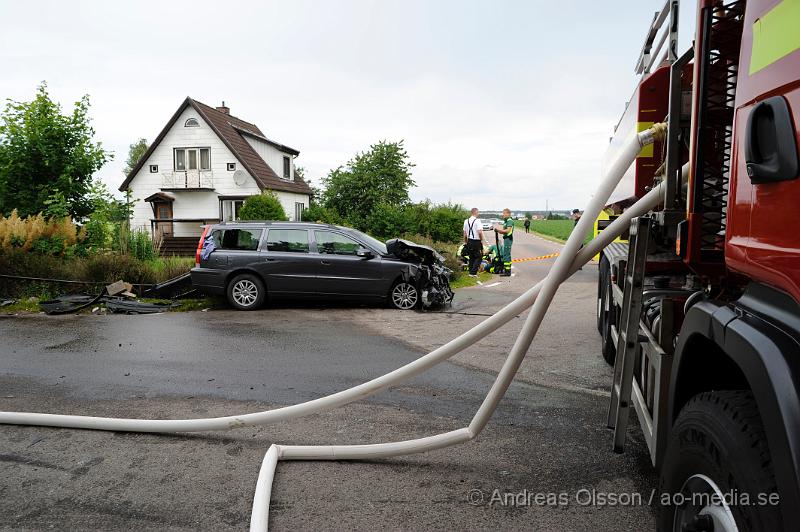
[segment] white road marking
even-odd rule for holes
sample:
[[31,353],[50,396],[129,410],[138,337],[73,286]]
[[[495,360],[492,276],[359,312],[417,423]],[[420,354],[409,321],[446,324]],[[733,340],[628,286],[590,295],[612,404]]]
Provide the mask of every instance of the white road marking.
[[496,282],[494,283],[490,283],[492,284],[485,285],[485,287],[491,287],[496,286],[502,284],[501,282]]

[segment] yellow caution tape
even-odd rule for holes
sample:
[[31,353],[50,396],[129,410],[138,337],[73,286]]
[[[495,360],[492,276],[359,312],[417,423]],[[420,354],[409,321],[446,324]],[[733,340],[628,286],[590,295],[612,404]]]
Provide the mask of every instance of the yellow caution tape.
[[536,257],[524,258],[512,259],[512,263],[542,260],[558,257],[560,253],[551,253],[553,254],[544,255]]

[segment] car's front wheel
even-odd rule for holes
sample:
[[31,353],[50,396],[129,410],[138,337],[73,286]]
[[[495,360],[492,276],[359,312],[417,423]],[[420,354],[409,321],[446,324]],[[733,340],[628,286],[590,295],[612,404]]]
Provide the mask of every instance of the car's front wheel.
[[263,283],[260,278],[252,274],[242,274],[235,277],[228,285],[227,294],[227,298],[230,304],[235,308],[239,310],[253,310],[259,308],[264,302],[266,295],[266,291]]
[[412,284],[406,281],[398,281],[393,287],[390,293],[390,303],[393,308],[404,310],[414,309],[418,306],[420,299],[417,288]]

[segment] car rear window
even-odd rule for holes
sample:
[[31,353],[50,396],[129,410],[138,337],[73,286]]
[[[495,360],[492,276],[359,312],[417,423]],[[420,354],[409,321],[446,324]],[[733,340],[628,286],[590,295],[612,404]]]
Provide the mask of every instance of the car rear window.
[[268,230],[267,247],[268,251],[305,253],[309,253],[309,242],[307,230],[293,229],[272,229]]
[[315,231],[315,238],[317,245],[318,252],[322,254],[332,254],[355,255],[359,248],[364,247],[354,240],[341,234],[328,231]]
[[217,248],[221,249],[238,250],[257,250],[263,230],[259,229],[220,229],[212,231],[212,237]]

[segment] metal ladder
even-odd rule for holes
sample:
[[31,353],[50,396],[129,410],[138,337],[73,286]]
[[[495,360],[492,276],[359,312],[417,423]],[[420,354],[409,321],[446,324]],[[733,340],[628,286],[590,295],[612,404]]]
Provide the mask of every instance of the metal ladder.
[[639,325],[642,308],[642,298],[645,268],[651,223],[651,218],[642,216],[631,220],[628,259],[625,270],[622,311],[617,339],[617,348],[611,392],[611,398],[608,415],[608,427],[614,429],[613,450],[618,453],[623,453],[629,417],[634,367],[639,347]]

